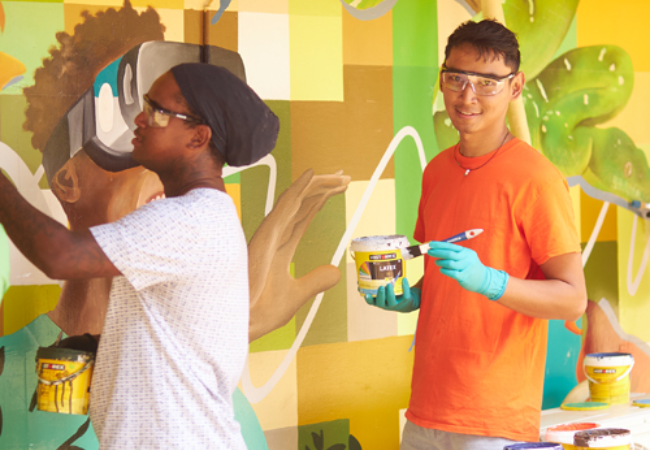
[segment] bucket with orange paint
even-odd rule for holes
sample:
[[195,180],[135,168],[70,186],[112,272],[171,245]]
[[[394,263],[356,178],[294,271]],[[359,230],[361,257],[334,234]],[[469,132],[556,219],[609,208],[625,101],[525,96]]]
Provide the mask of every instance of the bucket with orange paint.
[[409,242],[405,235],[390,235],[386,236],[370,236],[353,239],[350,249],[350,253],[355,262],[360,295],[369,295],[376,296],[378,287],[393,284],[395,295],[402,295],[402,280],[406,275],[406,266],[400,249],[409,246]]
[[545,440],[554,443],[561,444],[565,450],[574,450],[577,448],[573,445],[574,441],[574,436],[576,432],[581,431],[595,429],[599,427],[600,425],[596,423],[571,423],[569,424],[564,424],[548,428],[545,435]]
[[611,352],[607,353],[596,353],[585,355],[583,366],[585,375],[589,381],[590,399],[594,402],[603,402],[613,404],[625,404],[629,402],[630,390],[630,373],[634,365],[634,359],[632,355],[628,353]]
[[575,433],[573,444],[576,450],[587,450],[591,449],[610,450],[630,450],[632,441],[631,433],[628,429],[608,428],[579,431]]
[[83,415],[87,414],[90,392],[90,385],[95,354],[91,352],[67,348],[53,347],[40,347],[37,352],[36,359],[37,364],[36,371],[38,377],[37,396],[37,406],[39,410],[58,413]]

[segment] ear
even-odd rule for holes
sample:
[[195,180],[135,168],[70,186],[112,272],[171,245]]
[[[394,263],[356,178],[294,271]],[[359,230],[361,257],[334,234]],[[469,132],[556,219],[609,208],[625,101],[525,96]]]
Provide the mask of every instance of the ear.
[[52,191],[60,201],[68,203],[74,203],[78,201],[81,195],[81,191],[78,178],[76,171],[76,165],[73,158],[70,158],[63,167],[56,172],[52,180],[53,185],[51,187]]
[[511,91],[511,100],[517,99],[521,94],[523,90],[525,83],[525,76],[523,72],[518,72],[512,80],[511,87],[510,85]]
[[201,124],[203,125],[198,125],[193,128],[193,134],[188,145],[192,149],[197,149],[201,148],[208,147],[211,140],[212,134],[211,128],[207,125]]

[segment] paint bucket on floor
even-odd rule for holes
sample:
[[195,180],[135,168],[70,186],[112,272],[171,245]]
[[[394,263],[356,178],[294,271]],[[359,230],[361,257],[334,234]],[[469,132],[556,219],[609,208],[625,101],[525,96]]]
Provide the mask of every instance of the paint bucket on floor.
[[562,445],[554,443],[546,442],[534,442],[530,443],[518,443],[509,445],[503,448],[506,450],[531,450],[535,449],[558,450],[562,450]]
[[85,415],[88,409],[92,371],[95,356],[93,352],[56,347],[40,347],[37,352],[36,359],[37,364],[36,371],[38,377],[37,396],[37,406],[40,411]]
[[634,365],[634,359],[632,355],[628,353],[610,352],[612,353],[596,353],[585,355],[583,366],[585,375],[589,381],[590,399],[594,402],[604,402],[612,404],[625,404],[629,402],[630,388],[630,373]]
[[576,432],[598,428],[600,425],[596,423],[572,423],[568,424],[564,424],[548,428],[545,437],[546,441],[561,444],[565,450],[574,450],[577,448],[573,445],[574,441],[574,436]]
[[402,257],[400,248],[409,247],[409,242],[405,235],[388,235],[386,236],[370,236],[357,238],[352,241],[350,253],[355,262],[360,295],[369,295],[376,296],[378,287],[393,284],[395,295],[402,295],[402,280],[405,276],[406,265]]
[[604,450],[629,450],[632,442],[630,430],[625,429],[604,428],[600,429],[587,430],[576,432],[574,436],[574,445],[577,450],[599,449]]

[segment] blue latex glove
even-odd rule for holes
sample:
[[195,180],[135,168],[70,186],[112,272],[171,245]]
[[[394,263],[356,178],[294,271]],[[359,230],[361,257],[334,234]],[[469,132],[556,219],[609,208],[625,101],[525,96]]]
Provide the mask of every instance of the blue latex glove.
[[403,294],[395,297],[393,285],[389,284],[384,287],[379,287],[376,297],[369,295],[364,295],[366,302],[370,305],[375,306],[389,311],[410,312],[419,309],[420,305],[421,293],[420,289],[415,287],[411,288],[406,278],[404,278],[402,284]]
[[440,267],[441,273],[456,280],[464,289],[484,295],[491,300],[499,300],[505,291],[509,277],[506,272],[487,267],[482,264],[475,251],[458,245],[444,242],[432,241],[427,255],[437,259],[434,263]]

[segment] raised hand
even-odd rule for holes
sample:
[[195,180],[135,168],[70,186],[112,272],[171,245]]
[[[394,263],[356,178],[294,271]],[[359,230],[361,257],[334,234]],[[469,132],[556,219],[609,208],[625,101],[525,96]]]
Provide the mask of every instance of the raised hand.
[[302,174],[279,198],[273,209],[262,222],[252,238],[248,247],[249,255],[249,273],[251,302],[249,336],[249,340],[252,341],[286,324],[306,302],[317,294],[333,287],[340,279],[339,269],[332,265],[324,265],[316,268],[307,274],[297,279],[293,278],[290,273],[290,265],[299,242],[315,215],[330,197],[345,191],[350,180],[349,176],[342,175],[342,171],[327,175],[314,175],[311,169]]

